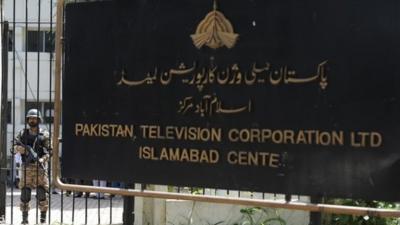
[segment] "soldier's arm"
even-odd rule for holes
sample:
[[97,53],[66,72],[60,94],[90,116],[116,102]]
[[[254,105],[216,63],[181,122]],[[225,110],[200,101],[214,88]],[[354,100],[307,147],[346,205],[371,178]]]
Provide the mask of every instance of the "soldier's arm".
[[[16,154],[16,153],[25,154],[25,147],[24,147],[20,145],[18,145],[14,143],[14,147],[13,149],[14,149],[13,153]],[[20,142],[22,142],[21,136],[22,138],[23,131],[21,131],[21,133],[20,131],[15,139]]]
[[44,148],[44,152],[45,154],[41,157],[40,161],[45,162],[47,162],[49,160],[51,151],[52,148],[51,143],[49,132],[45,131],[43,131],[43,138],[42,145]]
[[45,131],[42,131],[43,139],[42,145],[49,151],[52,149],[52,146],[49,132],[47,130],[43,130]]

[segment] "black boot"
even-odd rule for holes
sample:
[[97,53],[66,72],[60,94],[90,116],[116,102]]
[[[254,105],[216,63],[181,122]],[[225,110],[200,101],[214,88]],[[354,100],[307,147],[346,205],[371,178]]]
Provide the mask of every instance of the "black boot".
[[41,211],[40,216],[40,223],[45,223],[46,221],[46,211]]
[[27,211],[23,211],[22,214],[22,220],[21,224],[28,224],[28,212]]

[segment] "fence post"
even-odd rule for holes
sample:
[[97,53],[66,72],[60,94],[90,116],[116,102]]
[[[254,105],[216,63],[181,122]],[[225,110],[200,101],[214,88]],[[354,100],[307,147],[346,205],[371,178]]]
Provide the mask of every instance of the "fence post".
[[[123,199],[123,225],[133,225],[134,223],[135,218],[134,211],[134,201],[135,201],[134,197],[130,196],[124,196]],[[127,183],[126,186],[126,188],[135,188],[135,187],[134,183]]]
[[[321,225],[321,218],[322,220],[321,212],[310,212],[310,221],[309,225]],[[310,201],[311,199],[311,203],[317,203],[315,204],[321,203],[322,198],[318,197],[311,196]]]
[[1,70],[2,76],[0,86],[1,90],[0,95],[1,102],[0,119],[0,164],[2,168],[0,170],[0,220],[3,219],[5,220],[6,202],[6,185],[7,181],[6,177],[7,173],[7,137],[7,91],[8,65],[8,35],[9,25],[7,21],[4,21],[1,28],[1,61],[2,65]]

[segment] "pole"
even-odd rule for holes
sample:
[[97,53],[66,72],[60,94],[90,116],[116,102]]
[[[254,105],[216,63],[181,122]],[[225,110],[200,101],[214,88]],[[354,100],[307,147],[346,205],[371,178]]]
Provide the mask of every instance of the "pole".
[[0,122],[0,163],[1,167],[0,174],[0,218],[5,220],[6,202],[6,183],[7,167],[7,124],[7,94],[8,62],[8,39],[9,25],[7,21],[4,21],[2,25],[1,47],[1,61],[2,65],[1,70],[2,76],[0,85],[1,89],[1,94],[0,99],[1,99]]
[[[134,197],[130,196],[124,196],[123,199],[123,225],[133,225],[134,223],[134,204],[135,200]],[[134,185],[134,183],[131,183],[127,184],[126,188],[135,188]]]
[[[321,225],[321,212],[310,212],[310,221],[309,225]],[[312,196],[311,199],[311,203],[313,203],[317,204],[321,202],[322,198],[318,197],[316,197]]]

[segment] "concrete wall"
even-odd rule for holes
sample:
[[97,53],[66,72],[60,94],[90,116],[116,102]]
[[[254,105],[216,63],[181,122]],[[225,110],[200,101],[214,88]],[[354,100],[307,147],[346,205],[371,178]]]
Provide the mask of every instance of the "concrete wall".
[[[252,206],[220,204],[179,200],[169,200],[145,198],[136,198],[135,203],[135,209],[136,213],[135,222],[136,225],[219,225],[249,224],[244,222],[250,220],[240,210],[247,208],[252,208]],[[286,225],[309,225],[309,212],[304,211],[264,208],[257,211],[252,217],[256,223],[258,225],[264,220],[272,218],[282,218]],[[273,200],[284,200],[284,195],[265,194],[246,192],[240,192],[240,196],[244,198],[255,198],[259,199],[263,198]],[[238,197],[239,192],[230,190],[229,194],[226,190],[207,189],[205,194],[232,197]],[[292,196],[292,201],[309,202],[309,198],[302,196]],[[166,186],[151,186],[149,189],[159,191],[168,191]],[[273,225],[282,225],[277,221],[268,224]],[[135,188],[141,188],[139,186]]]
[[[166,205],[166,224],[175,225],[187,225],[191,224],[196,225],[208,225],[213,224],[228,225],[241,224],[249,220],[244,214],[240,213],[240,209],[251,208],[250,206],[236,205],[216,204],[210,203],[174,200],[167,200]],[[257,225],[266,219],[279,217],[286,221],[287,225],[309,225],[309,212],[300,211],[277,209],[266,209],[258,210],[252,217]],[[278,221],[269,224],[280,224]]]

